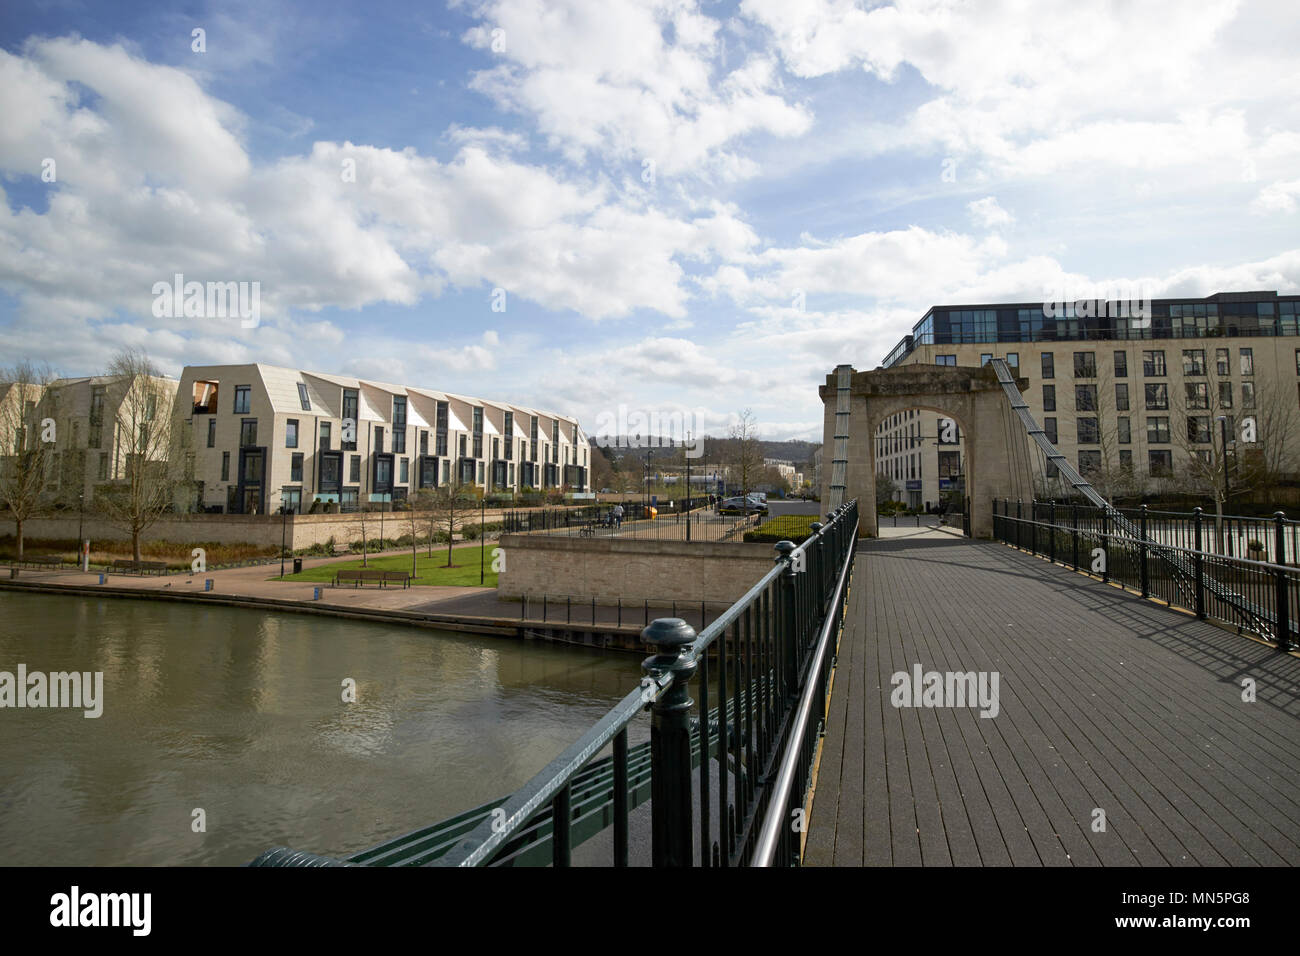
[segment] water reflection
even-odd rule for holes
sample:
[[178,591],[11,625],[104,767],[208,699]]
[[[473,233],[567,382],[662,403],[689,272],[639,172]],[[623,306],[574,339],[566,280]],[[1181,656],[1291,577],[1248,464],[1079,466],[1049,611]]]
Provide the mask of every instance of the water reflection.
[[[104,671],[104,716],[85,720],[80,710],[0,709],[0,859],[7,864],[242,864],[270,845],[283,844],[328,853],[345,854],[511,791],[543,766],[633,686],[641,671],[637,656],[292,615],[178,604],[0,593],[0,669]],[[206,811],[207,833],[190,831],[195,807]],[[344,678],[356,680],[357,703],[342,702]]]

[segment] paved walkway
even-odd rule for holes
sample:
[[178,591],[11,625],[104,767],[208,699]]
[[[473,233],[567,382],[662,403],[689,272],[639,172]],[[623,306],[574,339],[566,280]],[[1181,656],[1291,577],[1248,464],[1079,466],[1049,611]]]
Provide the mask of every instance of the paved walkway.
[[[808,865],[1297,865],[1300,852],[1300,659],[998,544],[926,537],[876,540],[862,545],[852,584],[849,626],[843,636],[808,835]],[[892,674],[921,670],[998,672],[999,713],[988,719],[970,707],[908,708],[891,706]],[[1257,702],[1242,702],[1244,678],[1256,681]],[[1093,827],[1105,811],[1105,832]]]

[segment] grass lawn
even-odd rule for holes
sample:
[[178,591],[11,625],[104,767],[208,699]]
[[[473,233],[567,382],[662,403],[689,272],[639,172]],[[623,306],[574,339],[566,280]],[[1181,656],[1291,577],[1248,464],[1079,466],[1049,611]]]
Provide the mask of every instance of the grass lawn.
[[796,515],[790,514],[773,517],[763,522],[757,529],[745,532],[743,540],[747,542],[776,542],[786,538],[798,544],[811,535],[811,523],[821,520],[818,515]]
[[[444,568],[447,558],[446,549],[436,550],[432,558],[423,550],[417,556],[418,576],[412,581],[413,585],[480,586],[480,556],[478,547],[455,548],[453,555],[456,567]],[[286,574],[284,581],[330,583],[339,570],[359,570],[363,568],[361,557],[352,560],[335,562],[308,569],[299,574]],[[364,567],[368,569],[410,572],[412,557],[408,553],[401,555],[370,556]],[[484,587],[497,587],[497,574],[492,569],[492,546],[486,552]],[[268,580],[281,580],[277,574]]]

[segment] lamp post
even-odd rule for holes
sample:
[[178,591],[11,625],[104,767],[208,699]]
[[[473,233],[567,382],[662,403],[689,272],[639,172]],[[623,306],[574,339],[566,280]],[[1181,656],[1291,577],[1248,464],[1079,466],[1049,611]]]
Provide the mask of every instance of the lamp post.
[[282,534],[281,563],[280,578],[283,579],[285,575],[285,556],[286,534],[288,509],[286,504],[282,502],[281,508],[282,520]]
[[690,444],[690,433],[688,432],[686,437],[687,441],[684,447],[684,452],[686,471],[686,540],[688,543],[691,539],[691,484],[690,457],[689,453],[686,449]]
[[485,539],[484,532],[485,516],[486,494],[486,487],[481,498],[481,512],[479,533],[481,548],[480,573],[480,584],[485,585]]
[[84,490],[79,495],[79,515],[78,538],[77,536],[79,555],[80,559],[78,563],[82,566],[84,572],[87,568],[87,554],[84,545],[83,531],[84,521]]

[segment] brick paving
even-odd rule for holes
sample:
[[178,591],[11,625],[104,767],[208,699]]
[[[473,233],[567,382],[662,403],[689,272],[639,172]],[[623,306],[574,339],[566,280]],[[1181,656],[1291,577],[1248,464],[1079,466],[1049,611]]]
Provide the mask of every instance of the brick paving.
[[[842,639],[806,847],[807,865],[1296,865],[1300,855],[1300,659],[1002,545],[931,533],[865,542],[852,581],[849,622]],[[891,706],[892,675],[919,664],[924,671],[998,672],[1000,713],[983,719],[974,707],[908,708]],[[1242,679],[1255,679],[1257,702],[1242,702]],[[1105,810],[1105,832],[1094,831],[1096,809]]]

